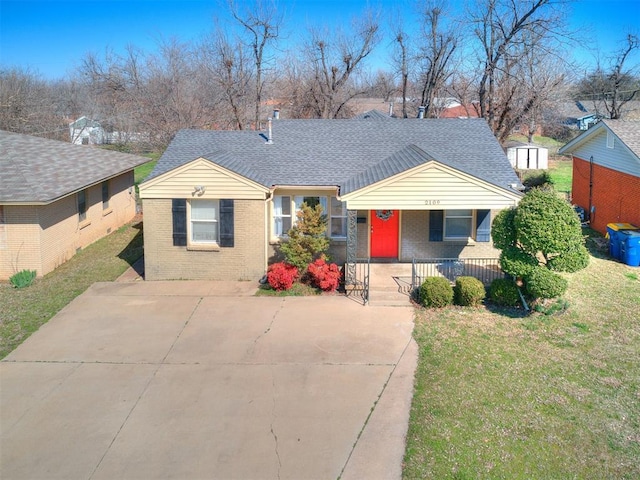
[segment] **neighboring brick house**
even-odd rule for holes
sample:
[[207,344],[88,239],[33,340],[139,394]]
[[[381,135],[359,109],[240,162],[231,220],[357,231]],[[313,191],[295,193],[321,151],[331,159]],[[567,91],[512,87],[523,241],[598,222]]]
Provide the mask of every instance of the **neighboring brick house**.
[[587,214],[592,228],[604,234],[608,223],[631,223],[640,226],[640,121],[602,120],[567,144],[558,151],[562,154],[571,154],[573,158],[573,170],[572,199],[573,203],[583,208]]
[[0,279],[6,279],[15,273],[24,269],[35,270],[38,276],[45,275],[70,258],[78,251],[131,220],[136,212],[133,169],[149,160],[142,157],[14,133],[0,131]]
[[484,119],[394,119],[377,113],[346,120],[274,120],[267,131],[222,131],[180,130],[146,181],[140,187],[145,223],[145,279],[259,279],[276,257],[277,247],[290,228],[302,203],[321,205],[327,216],[332,259],[339,263],[355,256],[376,261],[411,262],[412,258],[498,257],[490,238],[491,221],[500,210],[516,205],[522,196],[517,176]]

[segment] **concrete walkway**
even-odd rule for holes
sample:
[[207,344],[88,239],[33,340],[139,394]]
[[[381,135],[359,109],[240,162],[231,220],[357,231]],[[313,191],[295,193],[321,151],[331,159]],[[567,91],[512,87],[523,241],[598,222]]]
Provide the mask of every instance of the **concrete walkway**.
[[254,297],[255,284],[222,282],[151,282],[97,283],[66,307],[0,364],[0,479],[68,479],[161,478],[194,479],[400,479],[417,351],[411,336],[413,315],[412,307],[364,307],[343,296],[301,297]]

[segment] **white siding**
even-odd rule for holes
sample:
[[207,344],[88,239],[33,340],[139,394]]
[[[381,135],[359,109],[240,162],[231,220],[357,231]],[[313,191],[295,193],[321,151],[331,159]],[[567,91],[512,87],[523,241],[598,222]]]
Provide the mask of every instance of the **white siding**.
[[416,169],[406,175],[402,174],[371,186],[344,196],[349,209],[390,209],[413,210],[454,209],[500,209],[516,205],[520,198],[518,192],[510,192],[443,166],[434,164]]
[[573,155],[589,162],[592,155],[595,164],[635,176],[640,177],[640,160],[632,154],[617,137],[614,139],[613,148],[607,148],[607,135],[608,129],[602,128],[594,137],[586,141],[573,151]]
[[268,189],[208,161],[203,159],[197,159],[192,162],[142,184],[140,188],[140,195],[142,199],[159,198],[192,198],[194,194],[194,186],[205,186],[205,194],[196,198],[214,198],[255,199],[264,200]]

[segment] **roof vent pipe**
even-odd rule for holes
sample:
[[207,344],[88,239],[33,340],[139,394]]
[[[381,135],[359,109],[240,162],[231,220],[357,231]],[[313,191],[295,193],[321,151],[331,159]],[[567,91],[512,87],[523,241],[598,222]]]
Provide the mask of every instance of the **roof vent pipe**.
[[278,109],[274,109],[273,112],[273,119],[278,120],[280,117],[280,110]]
[[392,117],[393,115],[394,103],[392,100],[389,104],[389,116]]
[[418,118],[421,119],[425,118],[424,117],[425,111],[425,106],[419,106]]
[[270,118],[268,118],[268,127],[267,144],[273,144],[272,135],[272,119]]

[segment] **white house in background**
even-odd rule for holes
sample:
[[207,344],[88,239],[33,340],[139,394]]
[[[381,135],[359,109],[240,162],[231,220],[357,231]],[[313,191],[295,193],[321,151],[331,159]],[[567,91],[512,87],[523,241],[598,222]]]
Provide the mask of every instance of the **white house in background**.
[[71,143],[78,145],[97,145],[107,143],[107,137],[105,131],[99,122],[89,119],[84,116],[69,124],[70,138]]
[[548,149],[544,147],[538,146],[531,144],[519,142],[508,142],[506,146],[506,153],[512,167],[519,170],[538,169],[548,169]]

